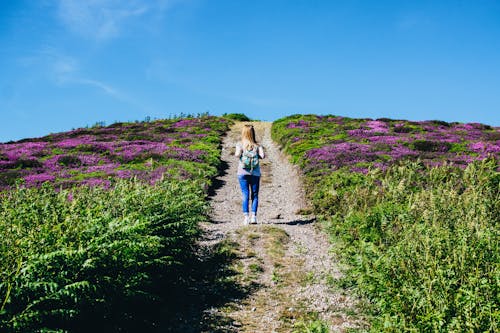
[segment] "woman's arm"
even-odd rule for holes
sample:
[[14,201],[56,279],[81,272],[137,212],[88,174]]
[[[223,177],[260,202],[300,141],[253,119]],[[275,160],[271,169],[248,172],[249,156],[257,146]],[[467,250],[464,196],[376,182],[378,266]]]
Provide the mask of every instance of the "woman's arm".
[[235,155],[236,157],[240,157],[242,153],[241,145],[239,144],[237,144],[236,147]]
[[263,158],[264,160],[265,156],[264,150],[262,146],[259,146],[258,151],[259,156],[262,160]]

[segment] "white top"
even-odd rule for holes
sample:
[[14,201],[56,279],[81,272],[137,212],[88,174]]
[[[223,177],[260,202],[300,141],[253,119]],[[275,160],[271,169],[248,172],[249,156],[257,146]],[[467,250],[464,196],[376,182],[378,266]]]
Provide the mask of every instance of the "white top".
[[[260,165],[254,169],[249,171],[243,168],[243,163],[239,160],[237,175],[246,175],[261,176]],[[243,148],[241,143],[238,143],[236,146],[235,156],[239,158],[242,154],[243,152]],[[257,150],[260,159],[266,158],[265,157],[264,148],[260,145],[258,145],[258,152]]]

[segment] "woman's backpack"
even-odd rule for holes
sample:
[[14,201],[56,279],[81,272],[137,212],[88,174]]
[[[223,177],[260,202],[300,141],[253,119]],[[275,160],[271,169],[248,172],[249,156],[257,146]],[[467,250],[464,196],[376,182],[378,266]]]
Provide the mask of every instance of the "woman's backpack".
[[242,156],[241,154],[240,161],[242,162],[243,168],[244,169],[250,171],[254,170],[255,169],[259,166],[259,158],[258,149],[259,148],[255,147],[251,150],[249,150],[243,149]]

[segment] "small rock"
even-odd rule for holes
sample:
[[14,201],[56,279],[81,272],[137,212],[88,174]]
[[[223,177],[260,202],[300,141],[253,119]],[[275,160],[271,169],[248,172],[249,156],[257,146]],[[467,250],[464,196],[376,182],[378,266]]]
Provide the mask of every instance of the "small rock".
[[256,307],[252,307],[251,311],[253,312],[256,311]]
[[235,321],[231,324],[235,327],[240,327],[243,325],[240,323],[241,322]]

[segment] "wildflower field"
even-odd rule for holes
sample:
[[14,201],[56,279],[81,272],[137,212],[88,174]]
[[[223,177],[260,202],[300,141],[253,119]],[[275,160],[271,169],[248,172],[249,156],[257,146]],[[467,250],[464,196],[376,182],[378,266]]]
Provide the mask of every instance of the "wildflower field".
[[206,195],[212,179],[218,172],[221,139],[231,122],[223,118],[202,115],[198,117],[118,124],[88,128],[0,145],[0,280],[0,332],[24,332],[153,331],[158,329],[159,319],[169,321],[168,314],[179,305],[179,294],[189,282],[189,271],[195,260],[195,242],[200,233],[198,223],[207,219]]
[[346,287],[356,287],[369,301],[369,315],[372,332],[495,332],[499,330],[500,314],[499,306],[500,280],[499,226],[500,216],[500,129],[481,124],[448,123],[440,121],[415,122],[386,119],[353,119],[335,116],[295,115],[275,121],[272,128],[273,139],[281,144],[294,162],[302,168],[310,200],[336,245],[337,254],[350,265],[342,284]]
[[134,177],[154,183],[166,173],[171,176],[175,174],[181,178],[193,178],[193,173],[206,172],[205,176],[212,177],[219,162],[218,144],[221,136],[227,128],[227,119],[206,116],[195,118],[160,120],[152,122],[118,123],[105,127],[83,128],[34,139],[27,139],[12,143],[0,144],[0,189],[12,188],[17,182],[27,187],[35,187],[47,181],[58,187],[66,188],[75,185],[101,185],[107,187],[116,179]]

